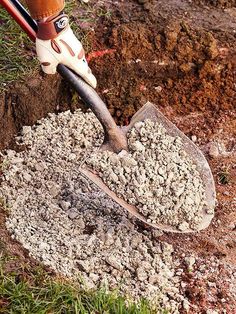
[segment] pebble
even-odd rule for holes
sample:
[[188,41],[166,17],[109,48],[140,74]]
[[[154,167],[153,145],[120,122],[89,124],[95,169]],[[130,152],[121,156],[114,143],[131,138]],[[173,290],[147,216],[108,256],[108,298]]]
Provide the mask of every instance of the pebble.
[[123,270],[123,266],[121,264],[115,257],[111,255],[112,256],[107,257],[106,262],[110,265],[116,269],[120,271]]
[[66,201],[61,201],[60,203],[60,207],[65,211],[66,211],[70,208],[71,204],[70,202]]
[[70,219],[74,219],[78,217],[79,216],[79,212],[74,209],[72,209],[68,212],[68,216]]
[[192,135],[191,138],[191,139],[195,144],[197,141],[197,136],[196,135]]
[[189,269],[192,269],[196,261],[195,257],[191,256],[187,257],[185,257],[185,261]]
[[182,222],[181,225],[180,223],[178,227],[180,231],[185,231],[189,229],[189,224],[186,222]]
[[209,144],[209,150],[208,152],[210,157],[215,158],[219,157],[220,154],[218,144],[214,142],[210,143]]

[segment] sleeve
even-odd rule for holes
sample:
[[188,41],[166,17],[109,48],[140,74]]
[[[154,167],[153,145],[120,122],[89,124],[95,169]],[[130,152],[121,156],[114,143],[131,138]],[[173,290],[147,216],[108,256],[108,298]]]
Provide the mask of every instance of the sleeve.
[[26,3],[29,9],[31,16],[35,19],[42,19],[49,16],[59,13],[63,10],[64,6],[64,0],[26,0]]

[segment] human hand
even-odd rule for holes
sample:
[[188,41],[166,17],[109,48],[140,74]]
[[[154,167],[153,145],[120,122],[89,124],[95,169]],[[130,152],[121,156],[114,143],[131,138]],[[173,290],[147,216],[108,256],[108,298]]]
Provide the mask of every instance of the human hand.
[[69,21],[68,16],[62,13],[58,16],[51,19],[44,20],[38,22],[38,31],[36,41],[36,47],[37,55],[42,67],[43,71],[48,74],[56,74],[56,69],[58,64],[63,64],[75,72],[79,75],[88,83],[95,89],[97,83],[96,79],[91,70],[88,66],[85,56],[84,50],[80,41],[76,37],[71,29],[69,25]]

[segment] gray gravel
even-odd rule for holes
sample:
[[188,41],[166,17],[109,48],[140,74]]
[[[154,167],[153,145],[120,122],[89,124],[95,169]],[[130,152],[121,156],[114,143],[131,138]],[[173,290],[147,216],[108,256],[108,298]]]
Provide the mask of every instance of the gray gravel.
[[[108,289],[117,288],[128,297],[138,301],[140,297],[147,297],[162,308],[169,309],[169,313],[182,313],[189,310],[193,313],[201,313],[203,303],[205,311],[217,310],[221,301],[222,313],[234,313],[236,293],[236,276],[235,267],[225,265],[225,261],[214,256],[202,258],[190,252],[184,253],[182,249],[188,251],[179,238],[176,251],[170,244],[156,240],[162,234],[158,229],[145,231],[138,226],[134,218],[128,217],[127,213],[113,202],[79,173],[79,167],[102,142],[102,131],[95,117],[90,113],[85,114],[77,110],[74,114],[66,112],[57,116],[52,114],[46,119],[41,120],[33,127],[24,127],[18,141],[28,148],[20,154],[10,150],[3,154],[4,173],[0,187],[0,201],[5,201],[9,214],[6,225],[13,238],[19,240],[28,251],[30,255],[49,266],[56,271],[77,281],[87,288],[94,288],[105,285]],[[197,290],[204,298],[199,301]],[[188,236],[184,241],[192,241]],[[155,313],[164,313],[157,309]],[[188,302],[187,295],[193,303]]]
[[205,202],[204,186],[196,167],[184,149],[180,138],[168,135],[167,132],[162,125],[147,119],[143,122],[137,122],[128,134],[128,143],[130,152],[122,151],[118,155],[111,152],[106,151],[94,154],[87,162],[89,166],[98,171],[99,175],[103,180],[119,197],[123,198],[130,204],[136,206],[140,213],[147,217],[147,221],[153,223],[160,223],[173,226],[183,231],[190,228],[197,229],[203,218],[203,209]]
[[[102,143],[102,131],[93,114],[76,111],[74,114],[67,112],[58,115],[50,114],[48,118],[40,121],[33,127],[24,127],[18,141],[28,147],[25,151],[18,153],[8,150],[4,156],[4,162],[7,166],[0,189],[0,197],[4,199],[10,210],[6,225],[13,238],[21,242],[24,247],[29,250],[30,255],[64,275],[81,281],[85,287],[92,288],[104,285],[109,288],[118,288],[123,293],[136,300],[143,296],[152,300],[154,304],[158,303],[164,308],[170,309],[171,313],[178,313],[181,306],[188,307],[188,301],[181,295],[180,288],[181,277],[177,275],[180,264],[178,258],[174,257],[173,246],[153,240],[151,232],[141,231],[125,211],[113,202],[90,182],[79,173],[79,167],[93,150]],[[129,167],[135,160],[128,158]]]

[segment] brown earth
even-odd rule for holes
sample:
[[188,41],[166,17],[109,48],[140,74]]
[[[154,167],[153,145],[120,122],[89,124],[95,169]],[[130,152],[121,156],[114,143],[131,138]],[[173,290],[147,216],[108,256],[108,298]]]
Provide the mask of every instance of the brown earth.
[[236,7],[236,0],[194,0],[193,2],[197,4],[202,4],[208,6],[214,6],[220,8],[231,8]]
[[[236,14],[235,1],[216,0],[206,1],[169,0],[165,1],[129,1],[122,2],[100,1],[91,1],[95,8],[112,11],[111,18],[101,15],[95,26],[95,32],[89,32],[89,39],[92,44],[92,50],[115,49],[111,53],[98,58],[91,58],[90,65],[99,81],[98,91],[106,102],[110,111],[119,124],[127,124],[134,113],[147,101],[151,101],[157,105],[165,115],[190,137],[196,136],[198,144],[206,154],[215,178],[218,203],[214,220],[208,229],[193,235],[181,235],[165,234],[159,237],[179,248],[180,254],[184,252],[194,252],[206,260],[214,256],[227,265],[236,265],[236,152],[236,81],[235,77],[236,71]],[[75,96],[67,84],[56,77],[43,77],[39,75],[33,79],[26,79],[23,84],[16,83],[4,94],[0,96],[0,147],[13,147],[13,137],[23,125],[31,125],[49,112],[57,112],[77,107]],[[199,290],[208,289],[189,276],[185,280],[189,283],[188,288],[193,290],[193,285],[197,286],[192,296],[196,304],[199,304],[199,313],[205,313],[201,304],[208,305],[206,297],[199,298]],[[2,216],[0,236],[10,252],[24,257],[28,255],[17,244],[13,244],[5,230]],[[218,142],[224,148],[217,157],[207,155],[210,142]],[[224,310],[224,305],[217,301],[218,293],[227,294],[227,286],[214,292],[218,310]],[[84,13],[80,6],[74,14],[75,21],[80,25],[77,17]],[[220,280],[227,277],[227,271],[222,268],[222,279],[216,278],[221,286]],[[233,313],[234,306],[226,313]],[[92,26],[87,23],[86,27]]]

